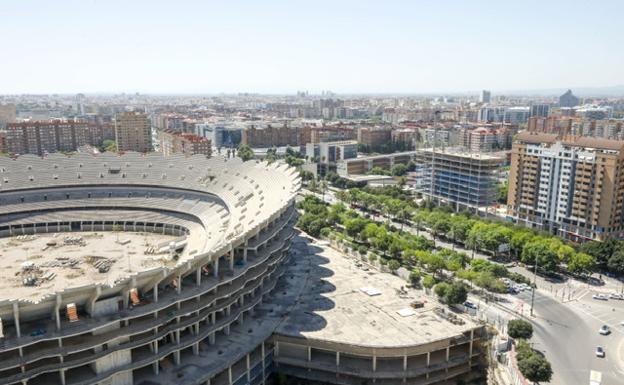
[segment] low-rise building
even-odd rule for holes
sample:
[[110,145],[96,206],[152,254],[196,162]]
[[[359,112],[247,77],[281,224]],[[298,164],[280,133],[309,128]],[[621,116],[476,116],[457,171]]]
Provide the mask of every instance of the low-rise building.
[[160,149],[165,156],[169,156],[175,154],[184,154],[190,156],[190,155],[201,154],[210,157],[212,152],[212,147],[211,140],[204,137],[189,133],[184,133],[169,129],[167,130],[163,130],[160,134]]

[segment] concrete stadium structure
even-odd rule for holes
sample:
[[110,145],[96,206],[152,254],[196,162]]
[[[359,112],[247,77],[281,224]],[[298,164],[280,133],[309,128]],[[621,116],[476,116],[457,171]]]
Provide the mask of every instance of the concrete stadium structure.
[[[409,298],[397,302],[389,292],[375,298],[383,303],[367,305],[346,282],[359,286],[374,281],[368,274],[351,272],[342,256],[329,256],[298,240],[291,248],[296,217],[295,198],[301,184],[297,171],[282,164],[215,158],[130,154],[24,156],[0,160],[0,384],[48,385],[133,384],[223,385],[264,384],[277,371],[306,379],[343,384],[379,383],[444,384],[474,375],[479,362],[484,329],[467,319],[460,326],[433,314],[431,305],[403,320],[393,316],[398,308],[409,307]],[[344,333],[355,324],[371,320],[387,324],[387,333],[361,324],[362,335]],[[383,287],[398,286],[379,274],[377,285]]]

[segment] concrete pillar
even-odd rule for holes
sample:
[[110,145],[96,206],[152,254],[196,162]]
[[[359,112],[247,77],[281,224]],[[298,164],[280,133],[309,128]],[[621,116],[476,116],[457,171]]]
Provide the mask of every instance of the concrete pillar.
[[152,363],[153,374],[155,375],[159,375],[159,364],[157,360],[156,362]]
[[211,325],[215,325],[216,321],[216,312],[212,312],[210,316],[211,324]]
[[230,316],[231,312],[231,305],[229,305],[228,307],[227,305],[226,312],[226,316]]
[[224,327],[224,331],[225,335],[229,336],[230,334],[230,326],[228,323],[228,325]]
[[228,367],[228,384],[232,385],[233,384],[232,373],[232,367],[230,367],[232,366]]
[[197,342],[198,343],[194,343],[192,347],[192,351],[194,355],[199,355],[199,343]]
[[157,303],[158,301],[158,283],[156,283],[153,288],[153,294],[154,302]]
[[174,361],[175,365],[180,365],[180,352],[181,351],[177,350],[175,351],[174,352]]
[[218,278],[219,262],[219,258],[217,258],[214,263],[214,269],[213,273],[215,278]]
[[311,346],[308,346],[307,349],[307,361],[310,362],[311,362]]
[[238,324],[241,325],[244,323],[244,312],[241,312],[238,319]]
[[59,371],[61,385],[66,385],[65,369],[64,371],[63,369]]
[[248,241],[245,241],[244,247],[243,250],[243,259],[246,264],[247,262],[248,252],[247,248],[248,244]]
[[16,334],[18,338],[21,337],[20,325],[19,316],[19,307],[18,302],[13,302],[13,313],[16,331]]
[[201,277],[202,273],[201,271],[201,267],[198,267],[196,271],[196,282],[197,286],[200,286],[201,284]]
[[450,346],[446,348],[446,362],[449,362],[450,354]]
[[279,356],[279,341],[276,341],[275,344],[274,352],[274,356],[277,357]]
[[473,349],[474,335],[474,328],[472,331],[471,329],[470,336],[469,352],[469,356],[472,357],[473,353]]
[[377,363],[377,359],[376,354],[373,354],[372,365],[373,372],[376,372]]
[[235,256],[234,250],[232,247],[229,254],[229,267],[232,272],[234,269],[234,254]]
[[56,322],[56,326],[57,330],[61,331],[61,326],[60,309],[62,301],[62,297],[60,293],[57,293],[56,297],[56,301],[54,311],[54,317]]
[[265,344],[266,343],[262,342],[261,347],[261,363],[262,371],[263,385],[266,377],[265,370]]
[[214,345],[215,343],[216,336],[216,332],[214,332],[209,335],[209,343],[210,345]]
[[177,279],[177,294],[179,294],[181,293],[182,285],[182,279],[181,275],[178,275],[176,279]]
[[404,355],[403,358],[403,370],[404,372],[407,371],[407,355]]
[[427,352],[426,365],[428,368],[430,365],[430,352]]
[[250,380],[251,382],[250,364],[250,356],[248,353],[246,356],[246,375],[248,383]]
[[336,354],[336,367],[339,367],[340,365],[340,352],[337,351]]

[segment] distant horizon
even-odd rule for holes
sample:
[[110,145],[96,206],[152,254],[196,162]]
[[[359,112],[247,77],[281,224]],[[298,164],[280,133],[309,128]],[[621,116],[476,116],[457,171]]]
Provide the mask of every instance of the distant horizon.
[[499,96],[522,97],[558,97],[569,89],[577,96],[586,97],[624,97],[624,85],[613,85],[615,86],[565,87],[558,87],[545,89],[523,90],[501,90],[487,89],[460,91],[438,92],[431,91],[427,92],[343,92],[333,90],[313,91],[302,89],[282,93],[272,92],[259,92],[248,90],[225,92],[148,92],[137,90],[101,91],[50,92],[44,93],[27,92],[23,93],[0,93],[0,96],[48,96],[52,95],[65,96],[74,96],[81,93],[87,96],[106,96],[133,95],[137,94],[147,96],[204,96],[208,97],[219,96],[240,96],[244,94],[259,96],[296,96],[298,92],[306,92],[311,96],[323,96],[323,92],[329,92],[336,96],[370,96],[425,97],[458,96],[462,97],[477,96],[484,90],[490,91],[493,97]]
[[300,90],[331,90],[339,94],[464,94],[486,89],[496,93],[518,90],[578,89],[624,84],[624,52],[616,48],[624,46],[624,30],[620,18],[624,11],[624,1],[605,0],[595,4],[571,0],[509,2],[444,0],[434,2],[389,0],[383,3],[365,0],[319,1],[313,3],[273,0],[261,2],[211,2],[183,0],[174,4],[161,0],[119,1],[35,0],[9,1],[0,8],[4,60],[0,61],[0,94],[51,94],[140,92],[146,94],[212,94],[227,93],[290,94]]

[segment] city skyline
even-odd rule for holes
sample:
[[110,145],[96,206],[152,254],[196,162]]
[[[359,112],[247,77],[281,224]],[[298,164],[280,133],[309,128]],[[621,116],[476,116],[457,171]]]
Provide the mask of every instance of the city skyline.
[[115,93],[122,92],[200,94],[248,92],[268,94],[290,94],[302,89],[315,93],[325,89],[344,94],[380,93],[391,94],[463,93],[487,89],[493,92],[616,86],[624,83],[624,77],[619,70],[624,62],[624,55],[612,49],[624,40],[617,18],[624,6],[617,1],[601,2],[600,7],[588,7],[585,2],[528,2],[505,4],[483,1],[466,4],[456,1],[408,3],[397,1],[380,5],[373,2],[318,2],[313,5],[272,1],[259,4],[207,4],[190,1],[173,8],[164,2],[58,2],[9,2],[0,12],[4,20],[0,33],[15,37],[6,41],[5,50],[12,58],[1,63],[3,93]]

